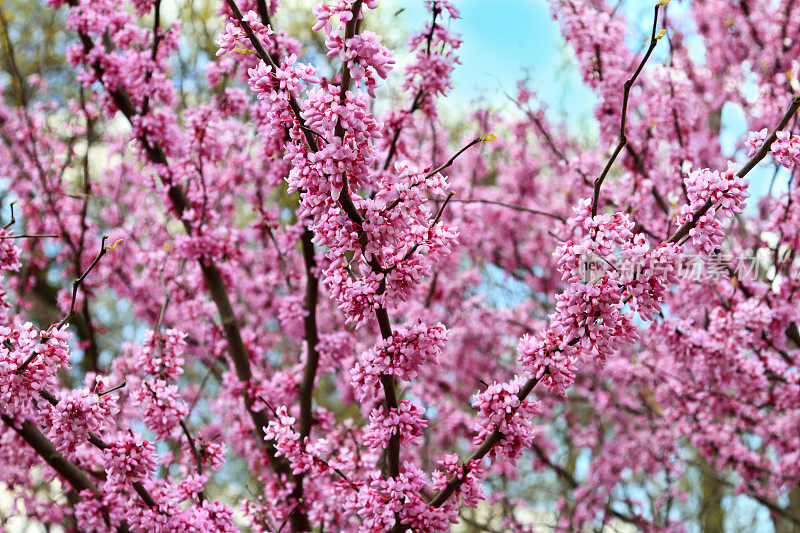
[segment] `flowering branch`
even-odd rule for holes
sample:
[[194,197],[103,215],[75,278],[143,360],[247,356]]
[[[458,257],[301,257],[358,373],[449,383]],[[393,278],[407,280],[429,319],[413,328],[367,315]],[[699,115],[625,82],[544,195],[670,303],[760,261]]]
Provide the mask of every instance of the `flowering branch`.
[[[199,263],[205,281],[213,301],[217,307],[227,342],[229,354],[233,362],[239,381],[250,383],[253,376],[249,358],[231,302],[219,270],[213,261],[206,261],[201,259]],[[185,192],[167,176],[162,176],[168,186],[167,194],[176,212],[180,215],[184,227],[188,234],[192,233],[192,226],[182,215],[190,210],[190,205]],[[106,90],[125,117],[131,122],[138,114],[128,95],[120,88],[106,87]],[[169,162],[163,149],[159,144],[142,137],[141,142],[150,161],[159,168],[169,168]],[[246,392],[243,396],[246,409],[253,420],[255,428],[265,428],[269,421],[263,411],[254,410],[250,397]],[[91,53],[94,43],[86,33],[79,31],[79,37],[87,54]],[[96,62],[91,65],[97,73],[99,78],[103,79],[103,69],[100,63]],[[282,461],[276,461],[277,467],[285,472],[287,467]],[[265,445],[269,454],[274,456],[274,449],[266,442]],[[69,0],[72,7],[77,6],[77,0]],[[263,443],[263,439],[256,437],[257,442]],[[256,429],[256,434],[261,431]]]
[[[469,465],[478,463],[503,439],[504,435],[500,429],[496,427],[488,436],[478,448],[470,457],[462,468],[462,475],[458,477],[454,477],[448,482],[446,486],[433,496],[429,503],[432,507],[439,507],[443,505],[467,479],[467,475],[471,470]],[[531,378],[520,389],[516,396],[520,403],[524,401],[538,383],[541,378]],[[518,407],[511,410],[510,415],[513,416]]]
[[[784,129],[800,107],[800,96],[794,96],[790,105],[785,114],[775,129],[766,139],[761,147],[755,154],[736,174],[738,177],[743,178],[768,154],[772,145],[777,140],[777,132]],[[713,203],[709,200],[692,214],[691,219],[686,222],[682,225],[668,238],[666,242],[671,243],[677,243],[690,233],[688,232],[696,226],[701,217],[712,207]]]
[[0,236],[0,240],[10,239],[31,238],[59,238],[62,236],[59,234],[14,234],[12,235],[4,235]]
[[[794,97],[789,108],[773,133],[767,139],[759,151],[738,173],[739,177],[744,177],[769,151],[770,146],[777,138],[775,132],[783,129],[800,107],[800,97]],[[469,460],[482,460],[503,437],[503,433],[496,428],[483,442]],[[466,479],[466,469],[464,478],[455,478],[450,481],[447,486],[434,496],[430,503],[434,507],[441,506],[458,488]],[[702,215],[711,207],[707,204],[693,216],[691,220],[682,226],[671,236],[667,239],[666,243],[677,243],[680,239],[680,235],[686,235],[691,228],[695,226]],[[528,379],[517,395],[521,403],[526,398],[541,379],[541,377]],[[577,336],[566,343],[566,346],[575,346],[580,340]],[[629,294],[621,302],[628,303],[633,297]],[[560,348],[553,348],[552,351],[560,351]],[[546,375],[550,370],[545,370]]]
[[[157,507],[157,502],[140,481],[133,480],[131,485],[142,501],[148,507]],[[109,449],[110,445],[94,432],[89,431],[86,438],[88,442],[101,451]],[[60,403],[57,397],[45,389],[43,389],[38,394],[54,407]],[[42,437],[46,439],[43,435]]]
[[5,424],[16,432],[29,445],[55,470],[65,479],[80,497],[79,493],[83,490],[88,490],[95,494],[100,494],[96,486],[86,474],[76,465],[64,457],[30,420],[23,420],[19,428],[12,418],[5,414],[0,414],[0,418]]

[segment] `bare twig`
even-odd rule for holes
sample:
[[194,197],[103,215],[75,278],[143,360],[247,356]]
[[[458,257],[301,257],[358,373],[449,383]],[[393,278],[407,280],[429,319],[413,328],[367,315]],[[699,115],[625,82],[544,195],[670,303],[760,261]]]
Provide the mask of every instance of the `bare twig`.
[[481,199],[453,199],[452,202],[469,204],[470,203],[479,203],[498,206],[532,214],[544,216],[558,220],[562,222],[566,222],[565,218],[556,214],[517,205],[509,204],[504,202]]
[[651,37],[649,46],[646,52],[633,75],[624,84],[622,109],[618,143],[601,174],[594,182],[594,187],[592,205],[592,217],[596,216],[598,208],[600,189],[616,158],[628,142],[626,136],[625,132],[627,109],[630,90],[635,82],[654,49],[660,36],[656,34],[658,19],[658,12],[663,2],[658,2],[654,9],[654,18]]
[[29,238],[58,238],[62,236],[59,234],[16,234],[14,235],[0,236],[0,240],[12,239]]
[[75,306],[78,290],[86,277],[94,268],[105,254],[109,248],[105,245],[108,235],[102,235],[100,251],[88,268],[73,281],[73,285],[70,306],[68,314],[58,323],[57,327],[59,328],[65,325],[75,314]]
[[121,389],[125,387],[127,383],[126,384],[126,380],[123,380],[120,384],[112,388],[105,391],[100,392],[97,397],[101,397],[103,396]]
[[5,225],[3,229],[7,229],[15,223],[16,221],[14,213],[14,204],[16,203],[16,199],[10,203],[9,207],[11,216],[10,221],[7,225]]

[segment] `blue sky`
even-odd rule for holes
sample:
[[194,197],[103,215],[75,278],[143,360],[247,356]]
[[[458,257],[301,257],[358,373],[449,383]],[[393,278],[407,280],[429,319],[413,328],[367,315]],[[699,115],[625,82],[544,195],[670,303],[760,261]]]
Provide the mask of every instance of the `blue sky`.
[[[454,89],[448,100],[462,106],[478,99],[489,101],[493,105],[505,105],[507,101],[503,91],[514,94],[518,80],[530,75],[532,88],[536,89],[538,96],[553,108],[554,113],[574,123],[591,116],[594,97],[582,84],[574,62],[564,48],[558,24],[553,18],[546,0],[462,0],[455,2],[462,17],[452,22],[450,28],[463,36],[464,43],[459,51],[461,63],[453,74]],[[403,25],[410,29],[422,28],[429,16],[421,2],[409,2],[396,0],[392,6],[402,6],[404,10],[400,17]]]

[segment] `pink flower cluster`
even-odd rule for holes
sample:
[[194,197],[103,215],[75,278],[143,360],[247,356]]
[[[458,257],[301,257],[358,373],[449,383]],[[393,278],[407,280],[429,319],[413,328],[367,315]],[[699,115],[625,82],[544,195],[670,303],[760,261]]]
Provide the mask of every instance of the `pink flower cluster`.
[[436,364],[444,346],[447,336],[447,329],[440,323],[430,326],[418,320],[395,330],[391,339],[379,341],[373,348],[363,353],[351,371],[351,384],[357,395],[362,401],[377,395],[380,389],[380,375],[390,375],[407,382],[416,377],[421,366],[428,364]]
[[744,143],[747,149],[746,154],[749,158],[753,157],[764,144],[769,134],[767,127],[759,131],[753,131],[749,132]]
[[[201,437],[196,439],[196,445],[200,454],[203,468],[213,472],[217,472],[221,469],[225,462],[225,456],[227,447],[224,443],[211,440],[210,441]],[[188,448],[188,442],[186,447]]]
[[683,259],[683,255],[678,245],[674,243],[661,243],[653,249],[642,234],[637,234],[630,243],[623,247],[620,257],[623,265],[627,264],[631,266],[626,273],[627,277],[623,279],[624,287],[624,297],[630,298],[629,305],[632,311],[637,312],[643,320],[652,320],[654,314],[659,312],[664,301],[670,284],[679,282],[676,276],[677,267]]
[[689,231],[693,244],[706,253],[711,253],[718,247],[722,239],[721,220],[742,212],[746,200],[749,196],[746,180],[737,176],[729,164],[729,169],[723,173],[706,169],[693,170],[684,179],[688,197],[690,203],[684,205],[677,219],[679,226],[693,219],[694,212],[700,209],[708,202],[712,207],[699,218],[695,226]]
[[347,501],[347,506],[363,520],[358,531],[366,533],[378,533],[392,528],[396,513],[400,518],[400,523],[415,531],[444,531],[449,529],[450,523],[455,521],[455,514],[451,508],[433,507],[428,504],[419,492],[427,487],[427,482],[420,468],[405,462],[399,475],[393,478],[381,476],[378,472],[373,473],[370,481]]
[[151,381],[143,381],[140,387],[134,392],[133,397],[142,411],[142,418],[148,428],[154,432],[160,440],[168,439],[178,428],[179,423],[188,415],[188,407],[180,398],[177,386],[173,384],[169,384],[162,379],[155,379]]
[[441,458],[436,462],[439,467],[433,474],[432,489],[441,491],[451,479],[458,479],[463,481],[454,494],[454,498],[461,502],[465,506],[475,508],[484,497],[484,491],[480,481],[485,469],[476,461],[462,462],[457,454],[450,454]]
[[168,381],[176,381],[183,372],[184,359],[183,354],[186,344],[186,334],[175,329],[168,329],[161,332],[150,330],[146,334],[141,349],[135,356],[135,362],[143,375],[159,376]]
[[113,427],[115,415],[119,412],[115,393],[103,394],[83,388],[61,393],[58,397],[58,403],[51,408],[48,430],[46,434],[56,447],[69,458],[75,457],[78,453],[79,445],[85,443],[91,432],[99,433],[110,427]]
[[399,435],[401,443],[416,446],[420,445],[424,430],[427,426],[427,422],[424,417],[424,409],[408,400],[402,400],[397,408],[391,408],[388,412],[382,408],[373,409],[369,416],[370,422],[368,429],[364,436],[364,443],[371,448],[386,448],[392,435]]
[[[219,48],[216,54],[218,57],[230,52],[234,52],[242,54],[253,51],[253,46],[244,30],[236,20],[227,23],[224,29],[219,35],[216,41]],[[257,13],[252,10],[248,10],[244,15],[244,20],[254,33],[260,40],[260,44],[268,47],[271,38],[274,34],[273,30],[262,23]]]
[[594,354],[600,361],[604,361],[608,355],[614,354],[622,345],[634,342],[637,338],[636,327],[631,320],[623,311],[622,290],[617,280],[609,273],[599,279],[587,284],[578,283],[570,285],[565,291],[556,296],[556,310],[552,317],[551,327],[563,336],[564,342],[576,341],[586,354]]
[[269,99],[273,101],[281,101],[288,102],[290,97],[298,97],[305,89],[307,83],[319,84],[319,80],[316,76],[317,68],[307,64],[297,62],[297,57],[293,54],[286,58],[280,66],[272,74],[272,67],[261,62],[258,67],[249,70],[249,85],[260,100]]
[[516,460],[525,449],[529,448],[535,436],[535,429],[530,419],[534,416],[541,413],[541,407],[537,402],[525,399],[521,400],[518,396],[523,382],[522,377],[517,377],[506,383],[499,383],[495,382],[484,391],[476,396],[471,405],[478,410],[478,416],[475,425],[476,435],[473,440],[473,444],[480,445],[493,431],[499,431],[502,436],[499,442],[492,449],[489,454],[492,459],[500,455],[516,465]]
[[68,370],[70,357],[68,342],[70,337],[66,328],[52,328],[46,331],[41,331],[30,322],[20,325],[0,326],[0,399],[4,411],[9,414],[31,411],[30,402],[44,389],[56,384],[56,374],[61,370]]
[[285,406],[281,406],[276,413],[277,418],[270,421],[268,426],[264,428],[265,440],[273,441],[278,455],[286,457],[289,461],[294,474],[307,472],[313,469],[318,473],[324,473],[330,469],[322,458],[328,451],[328,442],[324,439],[310,441],[308,437],[301,439],[299,434],[292,427],[295,422],[294,418],[289,415]]
[[527,335],[523,336],[518,345],[519,362],[532,378],[540,380],[549,393],[565,398],[567,389],[573,384],[577,370],[577,352],[563,341],[563,334],[549,329],[535,336]]
[[354,83],[363,83],[369,95],[375,99],[375,89],[378,84],[377,78],[385,79],[394,64],[393,54],[381,43],[382,37],[370,31],[364,31],[344,41],[334,41],[328,53],[328,57],[338,55],[350,71]]
[[[789,131],[776,131],[776,139],[771,145],[770,150],[775,161],[787,168],[791,169],[800,164],[800,136],[794,135]],[[747,157],[753,157],[760,148],[762,147],[768,136],[768,130],[765,128],[759,131],[752,131],[748,133],[745,143],[747,150]]]
[[108,447],[103,450],[103,466],[108,476],[104,489],[108,492],[122,491],[130,482],[148,480],[157,466],[154,444],[137,435],[131,434],[121,434],[118,438],[108,443]]
[[[323,29],[329,41],[335,41],[343,29],[343,26],[353,19],[353,7],[356,0],[332,0],[316,4],[312,9],[312,13],[317,20],[312,28],[315,32]],[[365,0],[362,5],[362,10],[375,9],[378,7],[378,0]],[[336,45],[329,42],[326,44],[329,49]]]
[[[435,20],[422,30],[414,34],[408,41],[407,46],[415,55],[414,61],[406,70],[403,87],[411,95],[418,95],[420,109],[429,116],[437,116],[433,101],[435,97],[446,95],[452,88],[451,75],[456,65],[460,63],[456,52],[463,42],[456,33],[452,32]],[[435,1],[426,3],[426,8],[438,17],[446,10],[451,19],[460,18],[458,11],[450,2]]]
[[17,271],[21,265],[18,251],[14,244],[14,239],[10,238],[14,232],[0,228],[0,237],[8,237],[4,239],[0,239],[0,273],[8,271]]
[[586,261],[596,258],[607,260],[614,260],[615,253],[632,241],[634,224],[627,214],[619,212],[612,214],[606,213],[591,217],[591,200],[582,198],[573,209],[573,217],[569,219],[570,226],[579,230],[578,239],[560,242],[554,254],[558,259],[558,269],[561,274],[561,279],[573,284],[584,281],[584,265]]
[[772,155],[776,162],[791,170],[796,166],[800,165],[800,135],[793,135],[788,131],[778,131],[776,134],[776,139],[771,148]]

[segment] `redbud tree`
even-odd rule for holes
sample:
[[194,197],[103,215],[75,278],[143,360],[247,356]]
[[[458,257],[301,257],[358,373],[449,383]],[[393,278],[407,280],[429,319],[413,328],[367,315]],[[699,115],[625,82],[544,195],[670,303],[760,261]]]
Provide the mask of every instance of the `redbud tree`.
[[[0,105],[0,157],[4,226],[0,231],[0,483],[10,503],[3,515],[72,531],[443,531],[458,527],[485,531],[578,530],[623,525],[647,531],[720,530],[721,491],[741,496],[778,531],[800,529],[800,261],[800,128],[800,3],[793,0],[661,0],[640,20],[626,20],[626,10],[607,0],[550,0],[550,7],[586,84],[595,94],[596,139],[581,138],[541,102],[536,83],[521,83],[503,112],[459,102],[461,128],[449,128],[442,116],[462,43],[457,6],[446,0],[424,0],[428,21],[391,50],[380,34],[378,0],[324,0],[312,7],[303,42],[277,23],[281,10],[299,9],[273,0],[226,0],[213,4],[205,42],[187,10],[167,20],[160,0],[28,0],[28,17],[59,22],[66,45],[40,51],[54,67],[31,71],[26,33],[15,33],[3,12],[3,99]],[[727,110],[738,109],[747,130],[729,151],[720,143]],[[201,74],[186,73],[185,49],[211,51],[194,62]],[[644,47],[630,45],[646,27]]]

